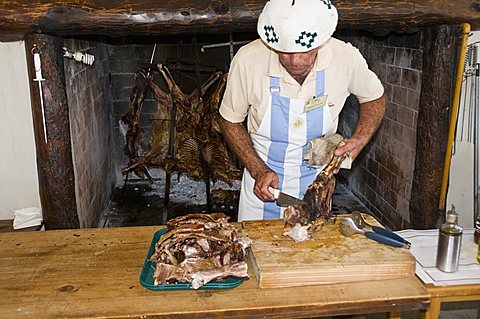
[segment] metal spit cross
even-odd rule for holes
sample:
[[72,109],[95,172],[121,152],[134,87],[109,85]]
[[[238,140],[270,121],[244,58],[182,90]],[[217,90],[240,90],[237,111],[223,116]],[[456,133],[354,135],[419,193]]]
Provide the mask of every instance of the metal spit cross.
[[233,58],[234,54],[234,45],[242,45],[250,42],[252,41],[233,41],[233,36],[231,32],[229,35],[230,42],[229,40],[229,42],[213,44],[208,45],[204,45],[200,48],[201,52],[205,52],[205,49],[212,48],[220,47],[229,46],[230,58],[230,62]]
[[34,63],[35,77],[32,81],[38,82],[40,99],[41,106],[42,120],[44,135],[44,139],[46,144],[48,144],[47,130],[46,123],[44,107],[43,95],[42,86],[42,81],[46,81],[45,80],[42,75],[41,64],[40,54],[38,53],[38,48],[35,44],[32,49],[32,53],[34,57]]

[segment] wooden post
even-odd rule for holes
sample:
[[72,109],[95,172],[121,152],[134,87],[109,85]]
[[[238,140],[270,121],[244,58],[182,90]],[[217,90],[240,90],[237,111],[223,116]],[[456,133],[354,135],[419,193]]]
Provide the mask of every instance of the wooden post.
[[[41,34],[30,34],[25,39],[26,52],[31,94],[33,119],[37,156],[37,160],[40,195],[45,228],[52,229],[79,228],[79,223],[76,204],[73,167],[70,136],[69,114],[68,109],[62,52],[63,39]],[[41,102],[38,82],[32,80],[36,77],[32,50],[35,44],[36,48],[33,52],[40,53],[43,78],[46,80],[41,82],[43,95],[43,106],[47,135],[47,143],[45,139]]]
[[451,95],[455,70],[455,61],[460,35],[460,29],[456,26],[441,25],[425,29],[423,35],[423,45],[424,51],[423,58],[422,85],[420,97],[420,106],[418,116],[416,154],[412,192],[410,203],[410,217],[411,227],[418,229],[436,228],[439,217],[438,204],[440,192],[447,136],[448,134],[450,105],[452,100]]

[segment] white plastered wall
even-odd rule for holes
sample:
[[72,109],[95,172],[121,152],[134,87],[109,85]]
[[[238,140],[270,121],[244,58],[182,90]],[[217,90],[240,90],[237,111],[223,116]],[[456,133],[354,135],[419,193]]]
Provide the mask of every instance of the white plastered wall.
[[27,71],[24,42],[12,42],[4,43],[0,42],[0,108],[1,112],[0,119],[0,220],[13,219],[15,209],[30,207],[40,207],[40,203],[36,159],[36,150],[34,140],[28,76]]
[[[448,191],[447,196],[447,210],[450,210],[453,204],[459,216],[459,224],[465,228],[473,228],[474,215],[473,210],[473,181],[474,167],[473,156],[474,152],[473,137],[473,110],[474,96],[473,92],[474,77],[470,76],[462,81],[462,91],[458,117],[457,127],[451,165]],[[474,31],[469,38],[469,44],[480,42],[480,31]],[[480,101],[477,101],[479,108],[480,106]],[[470,67],[466,65],[466,71]],[[476,125],[479,125],[479,118]]]

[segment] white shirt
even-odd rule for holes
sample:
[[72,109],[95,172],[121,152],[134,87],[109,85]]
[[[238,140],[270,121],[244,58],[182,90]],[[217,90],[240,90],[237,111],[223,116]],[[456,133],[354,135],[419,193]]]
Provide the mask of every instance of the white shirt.
[[248,132],[256,132],[262,120],[269,102],[270,92],[270,76],[280,77],[280,91],[282,96],[298,99],[311,99],[315,92],[316,72],[325,68],[325,94],[329,96],[327,100],[336,131],[338,124],[338,116],[348,96],[353,93],[358,99],[360,103],[368,102],[380,98],[383,94],[384,88],[377,76],[369,69],[365,60],[359,51],[350,44],[331,37],[327,42],[320,47],[314,66],[301,86],[286,70],[281,64],[276,53],[265,45],[260,39],[253,41],[239,50],[232,61],[229,72],[226,89],[219,111],[222,117],[233,123],[241,123],[248,115]]

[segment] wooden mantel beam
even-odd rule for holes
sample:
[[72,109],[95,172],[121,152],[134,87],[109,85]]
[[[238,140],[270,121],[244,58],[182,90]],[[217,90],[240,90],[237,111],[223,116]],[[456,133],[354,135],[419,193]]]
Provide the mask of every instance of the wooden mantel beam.
[[[262,0],[176,0],[153,1],[147,0],[128,1],[120,0],[56,0],[48,1],[15,0],[0,2],[0,41],[12,41],[22,39],[25,34],[32,32],[45,33],[59,36],[100,34],[114,37],[125,36],[156,36],[176,34],[201,33],[215,33],[255,31],[257,18],[266,1]],[[355,0],[333,0],[340,14],[339,28],[349,28],[369,30],[379,34],[385,34],[391,31],[404,32],[412,32],[423,26],[442,24],[458,24],[468,21],[473,27],[480,26],[480,0]]]

